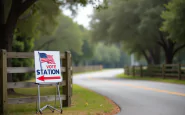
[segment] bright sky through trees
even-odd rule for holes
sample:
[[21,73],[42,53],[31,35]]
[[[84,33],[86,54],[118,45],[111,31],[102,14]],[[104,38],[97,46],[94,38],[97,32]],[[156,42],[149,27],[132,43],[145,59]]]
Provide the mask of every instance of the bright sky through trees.
[[[89,15],[93,14],[93,9],[92,5],[88,5],[85,7],[79,7],[77,16],[73,19],[74,21],[81,25],[82,25],[87,28],[89,27],[89,23],[91,19],[88,17]],[[72,15],[70,14],[72,13],[68,10],[64,10],[63,13],[68,16]]]
[[[94,5],[90,4],[89,4],[84,7],[79,5],[79,7],[77,11],[77,16],[74,18],[72,19],[79,24],[84,26],[85,28],[89,29],[89,23],[91,19],[89,16],[93,14],[93,12],[95,5],[99,5],[99,4],[103,2],[103,0],[97,0],[96,4]],[[71,11],[69,10],[63,9],[63,13],[66,15],[71,17]]]

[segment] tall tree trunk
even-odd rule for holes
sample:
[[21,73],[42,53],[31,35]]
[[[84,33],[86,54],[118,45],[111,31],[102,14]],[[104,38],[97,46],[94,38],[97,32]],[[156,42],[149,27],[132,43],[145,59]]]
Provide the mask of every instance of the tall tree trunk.
[[166,62],[166,64],[172,64],[173,62],[173,57],[174,57],[172,53],[170,52],[165,52]]
[[175,48],[175,46],[179,45],[178,44],[173,42],[173,41],[169,39],[165,41],[167,41],[166,47],[165,45],[161,45],[165,53],[166,64],[172,64],[173,63],[173,59],[177,52],[183,49],[184,47],[185,49],[185,43],[180,45],[179,46]]
[[150,55],[151,55],[153,62],[153,64],[160,64],[160,47],[158,47],[157,43],[154,48],[149,50]]
[[[174,56],[181,50],[184,48],[185,48],[185,43],[182,44],[178,46],[179,47],[174,48],[173,55]],[[181,61],[181,59],[179,57],[178,61],[179,59],[179,64]],[[177,56],[180,57],[180,53],[179,56]]]
[[160,64],[161,62],[161,48],[157,45],[156,44],[154,51],[154,64]]
[[160,37],[160,41],[156,42],[163,48],[165,54],[165,58],[166,64],[172,64],[173,63],[174,51],[174,46],[177,44],[170,39],[166,39],[163,34],[162,32],[159,32]]
[[[11,47],[9,46],[13,45],[11,43],[13,42],[9,42],[12,40],[11,36],[8,35],[9,29],[7,28],[7,24],[5,24],[6,22],[5,20],[5,16],[4,12],[5,14],[4,7],[4,0],[0,0],[0,21],[1,19],[0,24],[0,38],[1,40],[0,45],[0,49],[5,49],[9,51],[11,51]],[[12,78],[11,74],[8,74],[7,78],[8,82],[12,82]],[[8,89],[8,93],[13,92],[14,92],[13,89]],[[11,66],[11,60],[8,60],[8,66]]]
[[[18,19],[21,14],[23,14],[23,12],[27,9],[35,2],[37,1],[35,0],[23,0],[25,1],[19,0],[12,0],[11,8],[9,12],[7,20],[5,20],[5,16],[4,12],[5,14],[4,7],[5,7],[4,0],[0,0],[0,41],[1,39],[0,45],[0,49],[6,49],[8,51],[12,51],[13,34],[16,27],[16,24]],[[13,80],[11,74],[8,74],[8,82],[12,82]],[[8,65],[10,68],[11,64],[11,60],[9,59],[8,59]],[[14,92],[14,90],[9,88],[8,93],[10,93]]]
[[166,52],[165,51],[166,64],[172,64],[173,62],[174,52],[173,54],[174,50],[174,46],[177,44],[175,43],[170,39],[167,39],[167,49],[165,50]]
[[[1,44],[0,48],[2,49],[6,49],[9,53],[10,51],[11,53],[12,49],[13,35],[16,25],[19,15],[18,14],[16,11],[16,10],[18,6],[16,6],[16,4],[12,0],[12,4],[8,18],[6,22],[5,28],[4,29],[5,31],[3,37],[0,39],[3,39],[4,42],[1,42],[4,44]],[[8,82],[13,82],[12,74],[8,74]],[[11,61],[11,59],[8,59],[7,61],[8,67],[11,67],[12,66]],[[15,93],[13,89],[8,89],[8,93],[10,94],[11,93]]]
[[148,56],[145,50],[142,50],[142,53],[145,58],[147,62],[147,64],[152,64],[152,60],[150,56]]
[[1,47],[6,47],[4,45],[6,42],[5,38],[4,40],[5,36],[5,33],[4,35],[5,31],[5,16],[4,12],[5,14],[4,7],[4,0],[0,0],[0,38],[1,40],[0,45],[1,50],[2,48]]

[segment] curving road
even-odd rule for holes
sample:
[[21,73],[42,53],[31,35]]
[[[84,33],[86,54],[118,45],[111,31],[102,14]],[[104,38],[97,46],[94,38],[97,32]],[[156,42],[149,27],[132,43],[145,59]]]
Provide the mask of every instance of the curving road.
[[185,115],[185,86],[183,85],[179,85],[164,83],[146,81],[138,80],[118,79],[114,77],[114,76],[123,72],[123,70],[121,69],[114,69],[112,70],[107,70],[99,72],[97,72],[82,74],[74,75],[74,83],[88,88],[108,97],[111,99],[120,106],[121,110],[121,112],[117,115]]

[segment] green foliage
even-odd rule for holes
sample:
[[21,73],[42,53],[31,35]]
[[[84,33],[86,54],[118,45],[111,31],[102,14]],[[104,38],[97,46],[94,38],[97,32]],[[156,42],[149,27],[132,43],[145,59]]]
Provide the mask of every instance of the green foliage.
[[[33,48],[34,44],[34,39],[30,37],[18,36],[14,36],[13,47],[13,51],[18,52],[31,52]],[[14,58],[16,59],[12,59],[12,67],[33,67],[34,62],[33,59],[22,59]],[[33,77],[33,74],[27,73],[23,74],[12,74],[13,80],[14,81],[22,81],[27,80]]]
[[[20,52],[26,52],[33,51],[34,40],[38,40],[36,45],[42,47],[39,49],[56,50],[64,51],[67,50],[71,50],[77,53],[78,54],[82,54],[82,50],[81,47],[83,43],[81,32],[77,24],[72,22],[72,20],[67,17],[63,15],[60,15],[59,19],[58,16],[61,13],[60,6],[66,6],[68,5],[71,10],[75,11],[76,9],[77,8],[72,6],[78,6],[76,5],[80,4],[84,6],[89,3],[94,4],[92,3],[96,3],[92,0],[76,0],[73,2],[67,1],[67,3],[63,3],[66,1],[56,0],[38,0],[37,2],[33,3],[31,7],[25,9],[24,13],[18,18],[18,21],[16,16],[16,23],[10,26],[16,25],[16,29],[14,31],[13,46],[12,47],[13,51]],[[33,64],[33,60],[29,59],[12,59],[12,66],[32,66]],[[15,13],[17,12],[10,12],[11,6],[17,6],[16,2],[12,2],[12,0],[4,0],[5,2],[5,20],[7,20],[9,15],[10,14]],[[20,81],[28,79],[28,78],[33,75],[24,74],[26,75],[18,74],[13,74],[14,81]],[[88,48],[87,43],[84,43],[84,48],[83,52],[88,52],[87,49]],[[19,4],[17,5],[22,5],[24,1],[24,3],[28,2],[30,0],[24,0]],[[8,31],[9,36],[13,34],[13,33]],[[90,53],[85,57],[89,58],[91,54]],[[103,7],[97,6],[97,10],[98,9]],[[18,9],[22,9],[20,6]],[[13,41],[9,41],[10,43]],[[16,3],[13,5],[11,4]],[[105,1],[104,4],[106,3]]]
[[[59,4],[56,4],[54,1],[50,0],[46,1],[42,0],[39,0],[37,3],[25,11],[19,18],[19,19],[17,23],[16,30],[14,34],[13,45],[12,49],[16,52],[29,52],[33,51],[34,45],[34,40],[41,35],[47,35],[52,34],[52,33],[55,29],[57,25],[57,17],[60,13]],[[33,67],[33,59],[12,59],[12,66],[17,67]],[[34,76],[31,74],[25,73],[27,74],[12,74],[13,78],[13,81],[21,81],[29,79]]]
[[120,50],[114,45],[106,45],[102,43],[98,43],[95,48],[95,51],[93,60],[100,62],[111,63],[115,63],[120,61]]
[[[144,56],[148,63],[153,63],[157,64],[160,63],[160,54],[161,54],[160,50],[163,49],[165,56],[166,62],[171,63],[174,55],[183,48],[183,44],[179,42],[172,41],[167,38],[168,34],[165,32],[161,32],[159,28],[162,26],[163,20],[161,17],[161,13],[165,11],[164,4],[166,4],[171,0],[164,0],[166,1],[160,0],[111,0],[109,7],[110,8],[99,12],[94,13],[92,23],[91,21],[92,34],[94,41],[101,41],[111,43],[117,43],[122,42],[125,50],[129,53],[135,53],[139,57]],[[180,6],[175,8],[180,12],[176,14],[179,16],[168,14],[163,14],[170,19],[173,17],[177,18],[174,22],[168,29],[174,30],[179,34],[181,39],[184,37],[183,28],[178,28],[179,25],[184,26],[184,16],[182,12],[184,7]],[[165,22],[164,25],[166,24],[165,28],[167,27],[169,22]],[[175,23],[178,29],[177,29],[173,28]],[[177,33],[172,36],[177,37]],[[179,2],[179,6],[182,2],[182,0]],[[170,5],[166,8],[173,7]],[[174,8],[171,9],[175,10]],[[176,20],[179,19],[179,21]]]
[[92,58],[94,53],[94,45],[91,41],[90,36],[91,38],[90,33],[87,29],[80,25],[79,24],[79,29],[80,29],[83,41],[82,49],[82,53],[80,53],[80,54],[74,51],[71,52],[73,56],[73,61],[76,66],[80,64],[84,64]]
[[60,13],[61,12],[59,6],[61,5],[56,3],[52,0],[46,0],[48,1],[43,0],[39,0],[37,3],[30,8],[25,11],[19,19],[17,23],[17,27],[18,31],[19,31],[25,36],[37,38],[41,35],[49,35],[53,33],[56,28],[58,23],[57,24],[58,18],[57,18]]
[[83,40],[82,50],[82,54],[79,54],[73,51],[71,52],[73,57],[72,56],[74,64],[77,66],[80,64],[84,64],[90,60],[91,59],[92,59],[94,51],[93,53],[94,49],[93,45],[89,42],[91,41],[85,40]]
[[82,53],[81,51],[81,47],[83,43],[82,38],[82,34],[78,26],[78,24],[73,22],[72,19],[62,14],[61,13],[58,19],[58,22],[59,24],[55,32],[51,35],[46,36],[46,35],[40,37],[40,39],[36,40],[35,43],[35,49],[40,50],[40,49],[45,50],[58,50],[62,52],[63,52],[67,50],[71,50],[77,52],[78,54]]
[[185,1],[183,0],[171,0],[171,2],[169,2],[166,6],[165,4],[166,11],[163,12],[161,16],[164,20],[163,25],[161,28],[162,31],[170,33],[169,34],[169,38],[174,39],[172,40],[177,40],[177,41],[179,40],[184,42],[185,40],[184,41],[185,33],[185,12],[184,14],[185,10]]
[[[160,16],[155,16],[157,15],[155,14],[160,13],[158,6],[156,9],[152,7],[152,0],[148,0],[151,2],[149,2],[145,0],[128,0],[130,1],[122,0],[115,0],[117,1],[112,1],[112,3],[109,7],[109,9],[98,12],[95,12],[95,14],[91,23],[92,27],[92,31],[93,39],[96,41],[103,41],[111,43],[114,42],[122,42],[123,40],[123,45],[127,52],[132,53],[136,53],[141,56],[143,51],[146,51],[152,49],[156,44],[158,31],[159,31],[156,25],[159,25]],[[142,41],[150,41],[148,43]],[[150,36],[153,35],[155,36]]]

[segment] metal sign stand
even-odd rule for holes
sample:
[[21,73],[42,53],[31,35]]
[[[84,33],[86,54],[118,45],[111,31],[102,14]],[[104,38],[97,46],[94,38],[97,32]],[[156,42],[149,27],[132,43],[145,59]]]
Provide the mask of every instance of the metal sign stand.
[[[38,86],[38,94],[37,107],[36,113],[38,113],[42,114],[42,111],[47,108],[49,108],[53,113],[54,111],[55,110],[61,113],[61,115],[63,111],[62,108],[62,102],[61,98],[60,93],[59,83],[56,83],[56,88],[55,101],[55,107],[54,107],[50,105],[45,105],[44,107],[40,108],[40,100],[41,102],[40,97],[40,85],[43,85],[38,83],[37,82]],[[58,93],[58,97],[60,102],[60,110],[56,109],[56,96]]]

